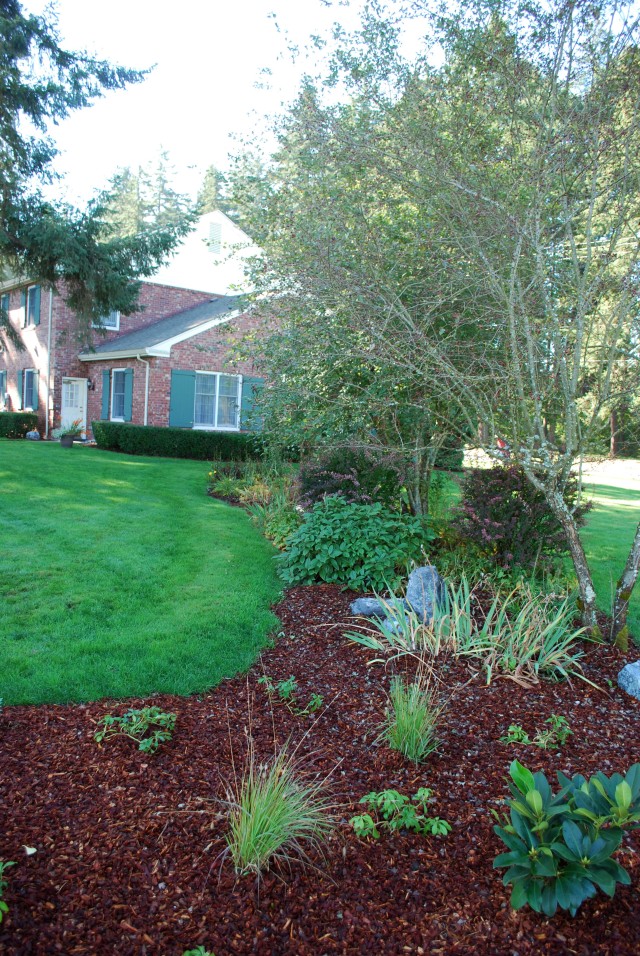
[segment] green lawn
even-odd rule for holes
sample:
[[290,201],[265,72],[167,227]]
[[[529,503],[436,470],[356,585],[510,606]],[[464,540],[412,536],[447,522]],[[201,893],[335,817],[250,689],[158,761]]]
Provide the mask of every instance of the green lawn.
[[[594,509],[587,517],[587,523],[582,532],[582,536],[593,574],[599,605],[606,611],[611,611],[611,601],[616,582],[624,566],[640,516],[640,462],[613,462],[607,469],[607,463],[603,463],[600,469],[588,476],[585,485],[587,496],[594,501]],[[628,616],[629,629],[636,642],[640,644],[640,582],[632,593]]]
[[[628,460],[610,462],[606,461],[585,466],[585,495],[594,501],[594,509],[588,514],[586,525],[582,532],[582,536],[598,596],[598,604],[606,613],[611,613],[611,601],[616,582],[624,566],[640,516],[640,462]],[[632,594],[628,618],[629,628],[636,642],[640,644],[640,582]],[[453,481],[446,486],[445,499],[449,507],[459,500],[459,488]]]
[[0,441],[0,526],[2,533],[0,564],[0,695],[7,704],[80,701],[166,692],[184,694],[200,691],[249,666],[279,622],[268,609],[281,592],[273,562],[274,549],[252,526],[246,513],[206,497],[206,465],[200,462],[123,456],[83,447],[63,449],[58,444]]

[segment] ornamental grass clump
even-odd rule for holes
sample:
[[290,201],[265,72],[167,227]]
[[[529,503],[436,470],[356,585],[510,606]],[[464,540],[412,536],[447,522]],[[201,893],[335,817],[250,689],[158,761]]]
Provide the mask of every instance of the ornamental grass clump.
[[480,661],[488,685],[495,676],[507,676],[524,685],[535,684],[541,679],[559,680],[577,677],[590,683],[582,672],[580,660],[584,656],[578,642],[586,630],[574,626],[575,604],[569,596],[559,603],[555,596],[544,598],[523,582],[506,595],[499,592],[481,604],[463,574],[457,586],[448,583],[443,598],[435,603],[432,622],[424,624],[397,598],[379,599],[386,613],[386,619],[368,619],[355,631],[344,632],[347,639],[381,653],[375,662],[394,660],[408,654],[424,659],[437,656],[445,650],[457,657],[468,657]]
[[259,765],[251,744],[246,770],[235,791],[228,795],[229,815],[229,831],[226,836],[227,846],[237,872],[242,875],[252,873],[260,876],[274,860],[289,863],[294,859],[309,863],[308,849],[320,850],[334,829],[325,780],[317,777],[306,777],[299,764],[285,746],[267,765]]
[[416,763],[422,763],[438,746],[437,729],[443,714],[444,707],[440,703],[429,676],[419,672],[413,680],[409,682],[398,676],[392,678],[389,697],[389,705],[381,732],[378,739],[386,742],[390,748],[399,752],[406,758]]

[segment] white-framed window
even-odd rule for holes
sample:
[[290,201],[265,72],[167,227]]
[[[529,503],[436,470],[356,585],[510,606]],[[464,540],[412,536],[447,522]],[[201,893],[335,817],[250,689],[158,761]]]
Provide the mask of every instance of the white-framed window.
[[23,383],[22,406],[23,410],[34,410],[38,408],[38,397],[37,393],[38,381],[38,374],[36,370],[25,369],[23,376]]
[[0,409],[4,409],[6,405],[7,383],[7,370],[0,370]]
[[239,416],[241,396],[241,376],[209,372],[196,372],[195,389],[194,428],[212,428],[226,430],[239,430]]
[[7,316],[9,312],[10,302],[10,297],[9,293],[3,293],[0,297],[0,307]]
[[26,295],[26,303],[25,324],[28,326],[38,325],[40,321],[40,287],[36,285],[27,286]]
[[111,412],[110,416],[111,420],[125,421],[125,369],[113,369],[111,376]]
[[117,310],[113,310],[106,315],[100,317],[99,321],[93,323],[93,328],[103,328],[112,331],[118,331],[120,324],[120,312]]

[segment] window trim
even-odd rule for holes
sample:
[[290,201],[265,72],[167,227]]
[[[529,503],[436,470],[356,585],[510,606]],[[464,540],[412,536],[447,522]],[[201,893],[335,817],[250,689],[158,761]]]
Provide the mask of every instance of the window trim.
[[[208,370],[197,370],[196,368],[195,373],[194,393],[193,430],[232,432],[240,432],[240,418],[242,395],[242,375],[224,372],[216,372]],[[197,381],[198,375],[216,376],[216,381],[214,411],[215,422],[218,422],[219,402],[220,377],[225,376],[236,379],[237,383],[236,398],[236,426],[212,424],[214,425],[196,423]]]
[[27,389],[27,384],[28,376],[31,375],[31,397],[33,400],[34,392],[34,388],[37,389],[38,379],[39,377],[37,369],[23,369],[22,387],[21,404],[23,411],[32,411],[37,410],[38,401],[36,404],[36,408],[35,410],[32,402],[28,405],[26,399]]
[[125,410],[123,406],[123,413],[122,417],[114,417],[113,410],[114,389],[116,373],[123,373],[123,404],[124,400],[126,385],[125,374],[127,369],[124,367],[122,368],[115,368],[111,369],[110,382],[110,391],[109,416],[109,421],[121,422],[125,422]]
[[115,325],[107,325],[102,322],[96,321],[92,323],[92,327],[98,329],[102,329],[106,331],[120,331],[120,324],[121,314],[119,310],[111,310],[108,316],[100,316],[101,320],[108,318],[112,315],[115,315]]
[[5,368],[0,371],[0,409],[4,410],[6,407],[6,396],[8,392],[8,372]]
[[4,308],[8,317],[10,308],[10,301],[11,297],[9,292],[5,292],[0,295],[0,308]]
[[31,308],[32,302],[32,292],[35,298],[36,290],[40,289],[38,284],[31,284],[26,287],[25,298],[25,327],[30,328],[34,327],[40,323],[35,321],[35,308],[34,310],[33,317]]

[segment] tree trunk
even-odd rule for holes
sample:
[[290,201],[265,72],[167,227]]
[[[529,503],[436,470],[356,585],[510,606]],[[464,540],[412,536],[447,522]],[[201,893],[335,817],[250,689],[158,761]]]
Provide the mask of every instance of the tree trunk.
[[629,638],[628,628],[626,623],[629,601],[638,576],[640,565],[640,523],[639,521],[623,573],[617,583],[613,609],[613,636],[615,645],[622,650],[628,650]]
[[617,411],[615,408],[611,410],[609,418],[610,432],[610,443],[609,456],[611,459],[618,457],[619,452],[618,441],[618,416]]
[[587,628],[590,636],[596,639],[603,637],[597,623],[596,610],[596,594],[590,569],[574,518],[567,506],[561,493],[556,491],[547,499],[554,513],[562,525],[566,537],[578,582],[580,593],[579,607],[583,626]]

